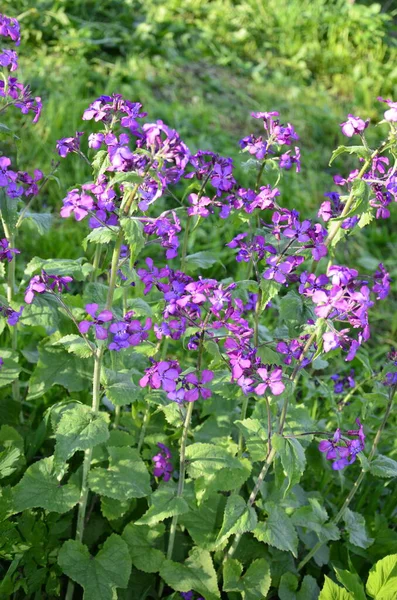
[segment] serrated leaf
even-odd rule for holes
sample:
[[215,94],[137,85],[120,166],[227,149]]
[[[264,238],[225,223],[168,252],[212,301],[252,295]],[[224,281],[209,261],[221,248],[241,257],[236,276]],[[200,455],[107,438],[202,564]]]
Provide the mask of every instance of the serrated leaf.
[[130,509],[131,505],[131,501],[122,501],[107,497],[102,495],[101,500],[101,512],[104,517],[110,521],[114,520],[119,519]]
[[236,458],[225,448],[213,444],[203,443],[196,443],[188,446],[186,450],[186,459],[188,462],[188,472],[191,477],[195,479],[203,475],[211,475],[217,470],[233,468],[242,470],[243,466],[240,461]]
[[92,361],[88,360],[82,361],[62,348],[50,345],[44,340],[39,345],[39,361],[29,381],[29,387],[28,400],[36,399],[43,395],[48,389],[57,384],[64,386],[70,392],[82,391],[91,383],[92,373]]
[[346,570],[339,569],[335,567],[334,568],[338,580],[353,596],[354,600],[367,600],[363,584],[359,576]]
[[92,469],[89,475],[89,488],[96,493],[118,500],[124,500],[130,498],[140,498],[145,497],[151,494],[150,477],[145,465],[140,456],[137,450],[127,447],[108,447],[109,455],[109,466],[107,469],[100,467]]
[[93,345],[89,342],[87,343],[84,338],[78,335],[74,334],[71,334],[64,336],[53,345],[60,345],[64,347],[68,352],[80,357],[81,358],[87,358],[93,355],[95,349]]
[[4,187],[0,187],[0,208],[2,219],[6,224],[12,234],[14,233],[16,224],[18,220],[18,206],[19,198],[11,198],[6,192]]
[[165,529],[164,524],[159,524],[150,527],[146,525],[136,525],[131,523],[125,527],[122,537],[128,546],[133,565],[138,569],[147,573],[158,573],[165,559],[164,553],[155,546],[164,535]]
[[349,541],[353,544],[361,548],[365,549],[372,545],[374,538],[370,538],[367,533],[366,528],[365,518],[361,514],[354,512],[347,508],[344,513],[343,519],[344,519],[346,530],[349,536]]
[[117,239],[117,235],[119,230],[119,226],[107,226],[105,227],[99,227],[92,230],[90,232],[82,242],[83,250],[87,250],[88,243],[101,244],[105,244],[113,242]]
[[397,593],[397,554],[392,554],[378,561],[370,570],[366,585],[366,591],[368,595],[376,600],[395,600]]
[[202,251],[186,256],[186,265],[189,270],[203,269],[207,269],[219,262],[219,256],[217,256],[213,253],[208,251]]
[[319,501],[313,498],[309,498],[310,506],[303,506],[297,509],[293,514],[291,518],[294,525],[315,532],[321,541],[325,542],[331,540],[339,540],[340,534],[338,527],[335,524],[327,523],[329,517],[324,507],[320,505]]
[[118,406],[124,406],[128,404],[131,404],[141,397],[141,388],[134,384],[131,379],[131,374],[127,372],[123,372],[106,369],[103,372],[102,380],[105,390],[106,395],[112,403]]
[[294,525],[283,509],[272,502],[265,503],[265,510],[268,514],[267,521],[258,523],[253,532],[254,536],[260,541],[266,543],[279,549],[279,550],[292,552],[293,556],[297,557],[298,538]]
[[295,327],[301,323],[302,316],[303,310],[303,303],[301,298],[296,292],[290,291],[280,300],[279,307],[280,318],[282,322],[284,322],[290,327]]
[[168,560],[164,561],[160,571],[160,575],[169,586],[175,590],[181,592],[188,592],[192,590],[203,596],[205,600],[216,600],[220,598],[220,593],[218,587],[216,574],[210,553],[204,550],[197,548],[193,548],[185,562],[181,564]]
[[217,538],[217,544],[220,545],[224,543],[231,535],[238,534],[242,534],[246,532],[251,531],[256,527],[257,521],[257,516],[255,510],[252,506],[249,506],[244,498],[238,495],[231,495],[227,500],[225,508],[222,526]]
[[3,364],[0,370],[0,388],[6,386],[10,384],[18,378],[22,367],[18,363],[18,354],[14,351],[2,349],[1,352],[1,357],[3,360]]
[[183,498],[176,496],[176,489],[174,485],[162,483],[150,498],[151,504],[147,512],[135,523],[141,525],[154,525],[170,517],[183,514],[188,512],[189,508],[186,502]]
[[191,510],[179,518],[180,524],[187,528],[189,534],[196,545],[206,550],[213,551],[217,545],[216,540],[217,536],[217,532],[221,525],[224,506],[226,501],[225,497],[219,494],[213,494],[195,510]]
[[277,296],[282,286],[273,280],[261,279],[260,283],[260,287],[262,291],[261,310],[263,310],[270,301],[276,296]]
[[77,451],[81,451],[89,449],[106,442],[109,437],[109,414],[102,412],[93,415],[91,408],[85,405],[78,404],[70,408],[66,408],[57,426],[55,434],[56,442],[54,456],[54,469],[62,468],[63,464]]
[[252,461],[264,461],[267,455],[267,448],[268,434],[267,430],[259,419],[248,418],[241,421],[236,421],[234,422],[243,435],[246,443],[246,447],[251,457]]
[[325,575],[325,582],[323,588],[320,593],[319,600],[354,600],[353,596],[334,582],[329,578]]
[[53,220],[52,214],[48,213],[38,213],[26,212],[24,218],[24,222],[26,218],[28,223],[32,225],[39,235],[43,235],[49,232],[51,228]]
[[42,508],[49,511],[61,513],[67,512],[76,505],[80,498],[80,490],[73,484],[61,485],[53,470],[53,457],[49,457],[41,460],[28,467],[21,481],[12,489],[13,501],[13,512],[21,512],[28,509],[35,508]]
[[218,470],[213,473],[209,473],[196,479],[195,484],[196,497],[199,504],[209,497],[213,492],[220,491],[226,492],[235,490],[241,487],[249,477],[251,473],[252,467],[248,459],[239,459],[239,467],[230,467],[226,469],[222,469]]
[[271,584],[271,578],[269,565],[265,559],[258,559],[253,561],[243,576],[241,578],[242,566],[236,559],[229,559],[224,563],[223,572],[223,589],[226,593],[235,591],[241,593],[243,600],[257,600],[261,598],[266,598]]
[[127,242],[129,247],[131,256],[135,262],[145,244],[145,240],[143,232],[143,226],[141,222],[135,219],[124,217],[120,219],[120,224],[122,228]]
[[80,542],[73,540],[66,541],[60,549],[58,557],[58,563],[64,574],[83,587],[84,591],[84,600],[114,600],[117,588],[127,588],[131,570],[131,560],[126,542],[119,535],[111,534],[95,557],[91,556],[87,547]]
[[21,452],[19,448],[15,447],[13,448],[8,448],[0,453],[0,479],[5,478],[11,475],[17,468],[18,463],[21,456]]
[[351,155],[355,154],[357,156],[361,158],[369,158],[370,152],[363,146],[347,146],[341,145],[333,151],[329,164],[330,166],[334,160],[339,156],[345,153],[347,153]]
[[370,464],[370,472],[374,475],[378,477],[385,478],[397,477],[397,461],[383,455],[377,455],[374,460]]
[[296,484],[300,481],[306,466],[306,461],[304,449],[297,439],[284,438],[278,434],[274,434],[272,438],[272,443],[273,447],[277,452],[279,454],[284,471],[288,478],[288,485],[286,489],[285,494]]
[[100,150],[97,151],[93,160],[92,159],[92,164],[94,179],[97,180],[100,175],[104,174],[111,165],[110,159],[107,150]]
[[32,275],[40,273],[43,268],[49,275],[70,276],[79,281],[83,281],[85,277],[82,264],[84,260],[83,258],[75,259],[43,259],[35,255],[27,265],[24,272],[27,276],[31,277]]

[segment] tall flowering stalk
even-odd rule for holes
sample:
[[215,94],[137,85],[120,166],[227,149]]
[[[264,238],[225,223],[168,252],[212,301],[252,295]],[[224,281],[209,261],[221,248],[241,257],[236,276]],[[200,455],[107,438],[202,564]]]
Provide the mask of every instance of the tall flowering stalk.
[[[365,137],[369,122],[351,114],[340,128],[345,137],[359,136],[361,146],[340,146],[332,159],[346,152],[356,155],[359,167],[346,177],[335,176],[334,183],[342,192],[327,192],[316,221],[283,207],[278,182],[291,171],[301,172],[299,137],[292,124],[283,124],[277,111],[251,113],[258,131],[240,139],[240,150],[248,156],[247,165],[255,174],[252,188],[243,188],[238,181],[233,160],[209,151],[191,152],[177,132],[159,120],[150,122],[140,104],[113,93],[98,97],[81,115],[91,133],[79,132],[57,141],[58,156],[69,161],[71,154],[93,166],[93,179],[68,191],[61,203],[60,218],[72,218],[88,231],[84,246],[96,245],[93,262],[75,263],[32,261],[21,309],[12,306],[19,292],[15,274],[15,236],[21,222],[28,216],[33,199],[48,179],[38,170],[33,175],[13,170],[10,158],[0,156],[1,215],[5,237],[1,239],[0,258],[8,263],[7,304],[0,309],[12,329],[11,350],[17,352],[16,324],[25,308],[39,303],[50,308],[55,297],[73,332],[53,329],[39,349],[40,359],[33,378],[33,398],[59,384],[76,393],[76,361],[93,360],[89,378],[93,393],[90,408],[83,402],[60,403],[53,415],[55,454],[32,465],[34,482],[43,480],[53,499],[25,499],[23,479],[12,489],[11,514],[38,507],[63,514],[78,504],[75,539],[64,542],[57,561],[69,580],[66,598],[72,600],[76,581],[86,588],[90,584],[76,567],[76,556],[101,579],[101,569],[84,562],[89,552],[82,541],[98,495],[104,519],[130,519],[122,535],[113,533],[104,543],[99,557],[120,556],[120,565],[161,573],[160,597],[166,585],[193,599],[195,593],[220,597],[209,549],[225,549],[224,592],[244,591],[252,575],[233,558],[244,532],[250,532],[270,545],[281,546],[268,533],[265,521],[257,521],[263,512],[285,520],[298,547],[298,536],[282,507],[266,501],[264,510],[255,504],[270,468],[279,460],[287,473],[286,496],[305,468],[305,448],[297,439],[320,434],[293,422],[291,402],[302,391],[298,381],[319,357],[332,359],[337,351],[350,363],[370,338],[370,316],[374,305],[388,296],[391,278],[382,262],[372,274],[363,274],[349,265],[340,264],[335,248],[357,228],[362,228],[374,219],[386,219],[397,196],[396,166],[393,162],[396,143],[396,103],[389,100],[383,124],[389,124],[388,139],[372,151]],[[218,257],[206,251],[189,254],[191,233],[202,224],[209,232],[215,219],[238,227],[223,243],[249,276],[244,281],[203,276],[206,267],[215,275]],[[191,518],[208,498],[223,510],[223,527],[206,532],[204,548],[197,542],[183,568],[200,589],[190,591],[174,564],[176,534],[181,523],[195,541],[198,537]],[[356,416],[357,428],[324,433],[317,450],[332,467],[330,473],[350,467],[365,450],[365,424]],[[1,112],[13,107],[39,118],[42,103],[11,75],[0,84]],[[222,402],[229,393],[239,408],[229,411],[233,427],[217,445],[208,431],[221,429],[214,418],[194,426],[193,416],[212,403]],[[391,410],[396,384],[396,358],[393,354],[393,368],[384,375],[373,374],[362,381],[390,388],[389,401],[368,458],[370,465]],[[353,394],[355,372],[331,375],[334,396],[350,388],[341,405],[348,404]],[[121,576],[117,567],[108,569],[100,584],[113,596],[117,587],[127,587],[130,568]],[[68,460],[83,450],[80,490],[72,478],[63,485]],[[15,20],[0,16],[0,34],[19,44],[19,25]],[[166,556],[153,543],[162,528],[148,530],[170,516]],[[332,524],[336,526],[352,500],[368,468],[364,467]],[[0,54],[0,64],[11,72],[17,70],[16,52],[7,50]],[[46,361],[59,352],[64,364],[60,378],[55,367],[44,380]],[[148,565],[141,563],[135,547],[147,533]],[[194,510],[185,500],[188,479],[196,480]],[[145,435],[162,412],[167,416],[163,432]],[[94,448],[101,448],[107,468],[93,464]],[[83,279],[90,279],[82,297],[69,298]],[[254,485],[249,483],[250,463],[261,463]],[[130,435],[131,413],[122,409],[132,403],[137,439]],[[320,541],[299,565],[301,569],[321,546]],[[204,587],[201,568],[206,569],[211,592]],[[108,263],[102,248],[111,243],[112,255]],[[137,515],[146,499],[150,497],[146,513]],[[13,379],[14,399],[19,397],[18,381]],[[277,314],[280,327],[267,327]],[[296,455],[287,454],[286,444],[292,443]],[[199,430],[203,442],[190,441]],[[132,506],[131,499],[140,499],[138,511]],[[249,399],[254,407],[255,417],[249,416]],[[173,465],[179,450],[179,473]],[[114,416],[110,434],[108,409]],[[75,270],[78,285],[66,265]],[[0,369],[10,369],[1,358]],[[260,563],[261,578],[267,567]],[[90,491],[95,494],[89,510]]]

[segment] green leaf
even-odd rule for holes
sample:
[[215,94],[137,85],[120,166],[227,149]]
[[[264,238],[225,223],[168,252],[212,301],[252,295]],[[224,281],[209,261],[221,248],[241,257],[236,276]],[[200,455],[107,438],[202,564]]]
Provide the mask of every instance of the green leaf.
[[69,484],[61,485],[53,470],[53,457],[49,457],[41,460],[35,463],[28,468],[20,482],[13,489],[13,512],[15,513],[34,508],[42,508],[46,510],[61,513],[67,512],[76,505],[80,498],[80,490],[73,484]]
[[104,386],[106,395],[112,403],[118,406],[123,406],[132,403],[141,397],[141,388],[136,385],[132,382],[130,372],[123,372],[105,369],[102,376],[102,382]]
[[365,549],[372,545],[374,538],[370,538],[367,533],[366,528],[365,518],[361,514],[354,512],[347,508],[344,513],[343,517],[345,524],[349,537],[349,541],[353,544],[361,548]]
[[144,181],[144,177],[140,176],[135,172],[117,172],[109,181],[107,188],[113,188],[117,184],[130,183],[139,184]]
[[257,516],[255,510],[252,506],[247,505],[246,500],[238,495],[231,495],[227,500],[225,508],[222,526],[217,538],[217,544],[220,545],[224,543],[231,535],[238,534],[242,534],[246,532],[251,531],[256,527],[257,521]]
[[141,222],[135,219],[125,217],[120,219],[120,224],[124,232],[124,234],[130,250],[130,254],[134,261],[136,260],[139,255],[145,244],[145,238],[143,232],[143,226]]
[[0,388],[6,386],[10,384],[17,379],[21,370],[21,367],[18,363],[18,354],[14,351],[2,349],[1,352],[1,358],[3,358],[4,363],[0,370]]
[[26,212],[23,221],[24,223],[26,218],[26,220],[29,225],[33,225],[34,229],[38,232],[39,235],[43,235],[49,232],[51,228],[53,220],[52,214],[48,213],[38,213]]
[[130,509],[131,505],[131,501],[124,501],[116,500],[112,498],[108,498],[105,496],[101,496],[101,512],[104,517],[110,521],[119,519],[124,516],[126,512]]
[[84,600],[113,600],[117,597],[116,588],[127,588],[131,570],[131,560],[126,542],[118,535],[112,534],[105,542],[102,548],[95,557],[91,556],[87,547],[80,542],[73,540],[69,540],[65,542],[59,552],[58,563],[64,574],[83,587],[84,591]]
[[86,250],[89,242],[96,244],[105,244],[116,241],[119,228],[118,226],[107,226],[105,227],[99,227],[92,230],[90,232],[82,242],[82,245],[85,251]]
[[9,476],[14,472],[15,472],[18,466],[19,460],[21,456],[21,450],[16,447],[12,448],[8,448],[0,453],[0,479],[5,478]]
[[340,533],[338,528],[335,524],[327,523],[329,517],[326,510],[322,507],[317,499],[309,498],[310,506],[303,506],[297,509],[292,516],[291,519],[294,525],[315,532],[321,541],[325,542],[331,540],[338,540],[340,537]]
[[288,478],[288,485],[285,494],[296,484],[300,481],[306,466],[306,461],[304,449],[297,439],[289,439],[285,438],[275,433],[272,438],[272,444],[274,448],[279,454],[284,471]]
[[109,437],[109,414],[102,412],[94,414],[89,406],[78,404],[65,409],[57,426],[55,436],[56,441],[54,457],[54,468],[61,468],[66,461],[78,451],[86,450],[94,447],[107,441]]
[[397,595],[397,554],[392,554],[378,561],[370,570],[366,586],[366,591],[368,595],[376,600],[395,600]]
[[388,478],[397,477],[397,461],[383,455],[377,455],[374,460],[370,464],[370,472],[374,475],[378,477],[384,478]]
[[278,592],[280,600],[318,600],[319,593],[320,591],[315,579],[309,575],[304,576],[299,592],[298,589],[298,577],[292,573],[284,573],[281,577]]
[[131,498],[140,498],[145,497],[151,494],[150,477],[145,465],[140,456],[137,450],[127,447],[108,447],[109,455],[109,466],[107,469],[100,467],[92,469],[89,475],[89,488],[96,493],[118,500],[123,500]]
[[220,261],[218,256],[211,252],[207,251],[202,251],[186,256],[186,264],[188,269],[192,270],[203,269],[207,269]]
[[179,523],[188,529],[189,534],[196,545],[206,550],[213,551],[217,545],[217,531],[221,526],[224,507],[226,499],[220,494],[214,493],[196,509],[188,512],[180,516]]
[[365,158],[365,159],[370,157],[370,152],[363,146],[347,146],[341,145],[333,151],[329,164],[330,166],[336,158],[342,154],[347,153],[351,155],[354,154],[360,158]]
[[224,563],[223,572],[223,589],[226,593],[235,591],[241,593],[243,600],[257,600],[261,598],[266,598],[271,585],[271,578],[269,565],[265,559],[258,559],[253,561],[243,576],[241,578],[242,566],[236,559],[229,559]]
[[12,198],[6,193],[5,188],[1,187],[0,190],[0,208],[2,219],[8,227],[12,235],[14,233],[16,224],[18,220],[18,206],[19,198]]
[[319,600],[355,600],[353,596],[344,589],[339,586],[326,576],[325,577],[325,582],[323,588],[320,593]]
[[334,568],[338,580],[353,596],[354,600],[367,600],[363,584],[359,576],[346,570],[339,569],[335,567]]
[[302,319],[303,309],[303,303],[301,298],[296,292],[290,291],[280,300],[279,307],[280,318],[282,322],[284,322],[290,327],[294,328],[300,325]]
[[196,497],[198,502],[200,503],[210,496],[212,492],[219,491],[228,492],[239,488],[243,485],[250,475],[252,467],[248,459],[238,459],[238,466],[233,467],[223,468],[212,473],[208,470],[206,474],[196,479],[195,484]]
[[64,336],[53,345],[60,345],[64,347],[68,352],[77,356],[81,358],[87,358],[93,355],[95,348],[91,342],[86,342],[84,338],[76,334],[71,334]]
[[263,310],[270,301],[276,296],[277,296],[282,286],[273,280],[266,280],[262,278],[260,282],[260,287],[262,291],[261,310]]
[[176,490],[175,486],[171,484],[163,483],[158,488],[150,497],[151,505],[147,511],[136,523],[140,525],[149,525],[151,526],[167,518],[188,512],[189,508],[184,498],[176,497]]
[[164,536],[165,528],[163,524],[159,524],[153,527],[142,525],[137,525],[130,523],[125,527],[122,537],[128,546],[133,565],[138,569],[147,573],[158,573],[165,559],[164,553],[155,547],[159,540]]
[[259,419],[248,418],[241,421],[234,421],[235,424],[241,432],[245,440],[247,449],[251,457],[252,461],[264,461],[267,455],[267,448],[268,434],[267,430]]
[[191,477],[195,479],[203,475],[211,475],[217,470],[233,468],[240,469],[244,468],[240,461],[236,458],[225,448],[207,443],[196,443],[188,446],[186,450],[186,459],[188,462],[188,472]]
[[63,276],[72,276],[74,280],[83,281],[85,277],[82,264],[85,258],[73,259],[45,259],[35,256],[27,265],[24,272],[28,277],[40,273],[43,268],[48,274]]
[[39,361],[30,379],[29,386],[28,400],[36,399],[43,395],[52,386],[58,384],[63,386],[70,392],[75,392],[84,390],[91,381],[92,375],[92,362],[89,360],[82,361],[62,348],[48,344],[45,339],[39,345]]
[[268,515],[266,522],[260,522],[256,527],[253,533],[256,538],[260,541],[266,543],[279,549],[279,550],[292,552],[293,556],[297,557],[298,538],[295,528],[290,519],[282,508],[271,502],[265,503],[265,510]]
[[107,150],[100,150],[95,153],[95,157],[92,161],[92,164],[94,179],[97,180],[99,176],[105,173],[105,172],[111,165],[110,159]]
[[197,548],[193,548],[189,555],[188,559],[183,563],[177,563],[170,560],[164,561],[160,571],[160,575],[169,586],[175,590],[181,592],[187,592],[193,590],[198,594],[202,595],[205,600],[215,600],[220,598],[220,593],[218,587],[216,574],[210,553],[204,550]]

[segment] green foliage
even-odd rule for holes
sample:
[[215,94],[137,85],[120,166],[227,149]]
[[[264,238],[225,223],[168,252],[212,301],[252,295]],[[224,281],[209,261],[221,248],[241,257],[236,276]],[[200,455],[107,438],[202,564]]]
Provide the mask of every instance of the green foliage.
[[105,542],[102,548],[95,557],[91,556],[87,547],[80,542],[73,540],[69,540],[64,543],[58,555],[58,563],[64,573],[84,588],[84,600],[113,600],[116,588],[127,588],[131,570],[131,560],[126,542],[118,535],[112,534]]
[[204,600],[215,600],[220,598],[220,593],[218,587],[216,574],[210,553],[204,550],[197,548],[193,548],[187,559],[184,563],[177,563],[170,560],[165,560],[161,568],[160,573],[165,582],[174,589],[181,592],[186,592],[193,590],[204,597]]
[[266,597],[270,587],[271,579],[269,566],[265,559],[258,559],[253,561],[242,577],[243,566],[236,559],[229,559],[224,563],[223,574],[224,582],[223,587],[224,591],[239,591],[244,600],[254,600],[260,597]]

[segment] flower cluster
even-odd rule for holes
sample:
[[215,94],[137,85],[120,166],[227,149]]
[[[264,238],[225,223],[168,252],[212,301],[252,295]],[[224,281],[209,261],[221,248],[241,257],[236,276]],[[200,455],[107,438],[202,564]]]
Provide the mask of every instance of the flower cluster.
[[152,457],[152,461],[154,462],[154,466],[153,473],[155,477],[162,477],[165,482],[169,481],[172,475],[173,467],[171,460],[171,453],[168,447],[161,443],[156,444],[160,448],[160,452]]
[[25,301],[28,305],[32,303],[36,294],[42,294],[45,292],[55,292],[61,293],[64,291],[69,289],[68,284],[72,281],[72,277],[66,276],[51,275],[42,270],[41,274],[32,277],[25,291]]
[[320,452],[325,453],[327,460],[332,460],[332,468],[335,470],[340,470],[355,462],[357,454],[365,449],[365,435],[363,430],[363,426],[357,417],[356,422],[358,426],[357,430],[348,430],[344,436],[338,427],[331,439],[321,441],[319,445]]

